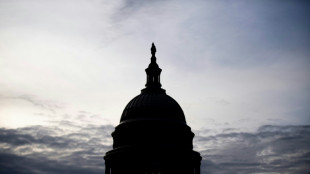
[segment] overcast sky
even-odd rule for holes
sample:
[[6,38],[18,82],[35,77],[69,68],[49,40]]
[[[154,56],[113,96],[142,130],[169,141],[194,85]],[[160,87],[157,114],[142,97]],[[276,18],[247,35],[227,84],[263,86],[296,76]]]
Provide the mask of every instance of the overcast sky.
[[[67,0],[63,1],[47,0],[0,0],[0,126],[5,137],[0,144],[0,151],[6,149],[14,160],[22,158],[33,158],[35,153],[43,156],[60,147],[50,146],[51,141],[37,142],[41,137],[34,132],[44,129],[42,136],[56,137],[53,141],[67,140],[70,133],[85,131],[88,136],[96,136],[91,130],[113,131],[113,126],[117,125],[123,110],[128,102],[144,88],[146,77],[144,69],[149,65],[151,54],[149,50],[153,41],[157,48],[157,62],[162,69],[161,78],[162,86],[182,107],[189,125],[197,135],[195,141],[197,150],[203,151],[203,155],[215,156],[211,159],[205,158],[203,165],[215,167],[210,172],[216,173],[220,165],[234,161],[223,154],[228,153],[252,164],[243,168],[255,168],[257,173],[267,171],[267,167],[259,162],[270,165],[272,160],[281,159],[284,150],[301,148],[302,152],[289,151],[288,157],[297,157],[293,163],[303,164],[310,161],[310,149],[303,145],[309,144],[310,98],[310,2],[301,0],[239,0],[235,1],[201,0],[188,1],[182,0],[156,0],[152,1],[134,0]],[[229,136],[238,136],[233,141],[254,142],[260,145],[248,149],[254,155],[251,160],[231,153],[235,150],[222,144],[231,143]],[[112,143],[109,131],[100,141],[93,145],[99,150],[90,151],[101,158]],[[300,143],[293,147],[289,142],[281,143],[286,147],[278,151],[268,144],[278,142],[278,138],[284,138],[284,132],[293,132],[291,138],[296,138]],[[33,144],[48,143],[43,146],[30,147],[27,143],[12,143],[7,138],[21,135],[24,129],[33,130],[25,133]],[[278,135],[268,136],[268,141],[255,142],[265,131]],[[77,170],[90,174],[91,165]],[[29,152],[25,156],[19,150],[28,147]],[[309,167],[298,167],[302,172],[309,171]],[[73,160],[72,153],[68,153],[67,161]],[[226,169],[240,170],[243,165]],[[265,155],[273,159],[261,161]],[[62,130],[55,133],[54,126]],[[78,145],[77,149],[89,147]],[[255,141],[248,137],[258,137]],[[217,149],[210,154],[210,149]],[[84,142],[80,139],[75,141]]]

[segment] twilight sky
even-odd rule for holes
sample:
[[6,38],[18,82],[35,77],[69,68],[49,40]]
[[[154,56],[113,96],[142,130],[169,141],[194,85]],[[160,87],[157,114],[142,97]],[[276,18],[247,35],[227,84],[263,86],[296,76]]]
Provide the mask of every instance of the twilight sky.
[[[32,170],[27,173],[42,173],[47,169],[53,173],[101,173],[104,167],[103,154],[111,148],[112,140],[110,134],[118,123],[123,109],[132,98],[139,94],[145,83],[146,75],[144,69],[149,65],[151,43],[154,42],[157,48],[157,62],[162,69],[161,82],[168,95],[174,98],[182,107],[188,123],[196,134],[194,142],[196,150],[200,151],[204,159],[202,166],[204,173],[228,173],[234,171],[242,173],[286,172],[293,173],[305,173],[310,171],[306,164],[310,163],[310,136],[310,2],[302,0],[239,0],[235,1],[201,0],[188,1],[182,0],[156,0],[152,1],[132,0],[67,0],[63,1],[47,0],[0,0],[0,167],[0,172],[21,173],[30,165]],[[24,160],[29,162],[25,166],[13,167],[3,161],[4,157],[22,165],[17,161]],[[48,161],[49,165],[41,165],[44,160]],[[52,164],[60,166],[56,171]],[[94,161],[91,165],[86,161]],[[245,150],[249,156],[244,155]]]

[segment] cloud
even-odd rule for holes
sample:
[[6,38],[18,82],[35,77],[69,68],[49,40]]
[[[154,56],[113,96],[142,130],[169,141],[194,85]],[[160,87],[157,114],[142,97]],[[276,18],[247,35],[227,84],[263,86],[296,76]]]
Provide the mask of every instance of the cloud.
[[[310,169],[308,165],[310,161],[310,150],[309,146],[310,140],[310,126],[279,126],[268,125],[260,127],[256,132],[239,132],[233,129],[224,131],[215,135],[211,135],[210,130],[198,132],[195,139],[196,148],[200,151],[203,157],[202,168],[203,173],[272,173],[306,173],[310,171]],[[207,135],[209,132],[210,136]]]
[[1,153],[1,158],[4,159],[0,161],[1,169],[0,168],[1,173],[6,174],[14,173],[17,174],[31,173],[36,174],[44,173],[55,174],[67,173],[88,174],[86,173],[92,174],[103,173],[103,172],[102,168],[101,170],[97,168],[86,168],[82,166],[76,165],[70,165],[66,164],[61,161],[53,160],[49,160],[48,157],[41,156],[39,157],[28,157],[5,153]]
[[[158,62],[163,71],[161,78],[163,86],[171,96],[182,96],[178,102],[182,105],[189,103],[192,107],[185,111],[197,121],[192,124],[198,128],[206,123],[205,114],[219,122],[225,121],[230,123],[248,116],[263,120],[283,118],[285,124],[295,122],[299,124],[310,120],[306,117],[309,112],[307,105],[309,98],[309,50],[309,21],[307,17],[309,13],[307,1],[287,1],[283,3],[277,0],[271,2],[266,0],[251,2],[240,0],[236,2],[226,1],[174,1],[144,1],[122,0],[110,2],[105,0],[56,2],[52,1],[40,2],[33,0],[37,3],[21,2],[0,2],[4,13],[1,17],[3,25],[0,35],[3,47],[1,54],[3,58],[1,72],[4,76],[0,90],[17,96],[21,94],[34,94],[40,99],[49,99],[66,103],[66,110],[76,108],[102,114],[117,123],[116,114],[120,114],[123,108],[138,89],[143,88],[145,80],[144,69],[149,62],[149,48],[153,40],[158,48]],[[52,103],[43,106],[34,97],[20,96],[26,100],[46,109],[57,110]],[[24,110],[15,109],[10,115],[26,115]],[[8,126],[15,121],[6,121]],[[11,116],[7,116],[2,120],[9,120]],[[293,120],[291,114],[299,118]],[[260,121],[254,121],[250,127]],[[264,124],[274,124],[272,121]]]
[[[115,128],[110,125],[78,125],[68,121],[57,126],[42,127],[44,126],[36,126],[13,129],[6,129],[2,128],[0,131],[0,173],[46,173],[50,174],[59,173],[76,173],[80,174],[85,173],[95,174],[104,172],[104,161],[102,158],[107,151],[111,149],[112,141],[110,134]],[[310,126],[282,126],[266,125],[261,127],[255,132],[240,132],[240,130],[231,128],[223,129],[222,131],[216,130],[205,129],[197,131],[194,141],[195,149],[200,152],[203,158],[201,167],[202,173],[278,173],[306,173],[310,171],[308,165],[310,161]]]
[[64,125],[60,123],[58,126],[42,127],[44,126],[36,126],[14,129],[6,129],[2,128],[0,131],[0,147],[1,151],[0,170],[1,173],[69,173],[92,173],[90,174],[101,173],[104,171],[104,162],[102,158],[104,156],[105,152],[111,149],[111,138],[110,134],[114,128],[112,125],[98,126],[93,125],[81,126],[75,125],[75,127],[71,128],[74,123]]
[[0,100],[20,100],[25,101],[30,103],[34,106],[51,112],[54,113],[58,110],[63,108],[64,106],[63,104],[56,101],[49,100],[45,100],[39,99],[35,95],[23,94],[25,95],[13,96],[0,95]]

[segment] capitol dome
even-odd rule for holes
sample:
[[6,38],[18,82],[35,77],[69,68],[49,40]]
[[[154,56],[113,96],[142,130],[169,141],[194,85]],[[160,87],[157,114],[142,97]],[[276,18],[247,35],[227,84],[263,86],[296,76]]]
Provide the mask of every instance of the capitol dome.
[[141,94],[135,97],[128,103],[123,112],[120,120],[120,124],[116,126],[114,132],[111,134],[113,138],[113,149],[107,152],[104,158],[106,162],[106,174],[148,173],[157,173],[200,174],[200,165],[201,157],[199,153],[193,150],[193,142],[194,134],[186,123],[185,116],[181,107],[173,98],[166,94],[165,90],[161,88],[160,77],[161,70],[156,62],[155,52],[156,48],[152,43],[151,54],[152,52],[151,62],[146,70],[147,78],[146,87],[141,90]]

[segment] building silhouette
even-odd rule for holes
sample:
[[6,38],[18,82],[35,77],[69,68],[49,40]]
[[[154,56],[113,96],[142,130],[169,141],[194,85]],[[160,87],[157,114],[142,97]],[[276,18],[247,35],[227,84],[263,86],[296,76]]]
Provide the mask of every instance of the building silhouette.
[[104,157],[105,163],[105,174],[200,174],[200,167],[201,157],[199,153],[193,150],[192,142],[194,134],[186,123],[186,119],[182,110],[178,103],[172,98],[166,94],[165,90],[161,88],[160,77],[161,70],[156,62],[156,47],[152,43],[151,52],[151,62],[146,70],[147,77],[146,88],[141,90],[141,94],[132,99],[125,108],[120,119],[120,123],[112,134],[113,140],[113,150],[107,152]]

